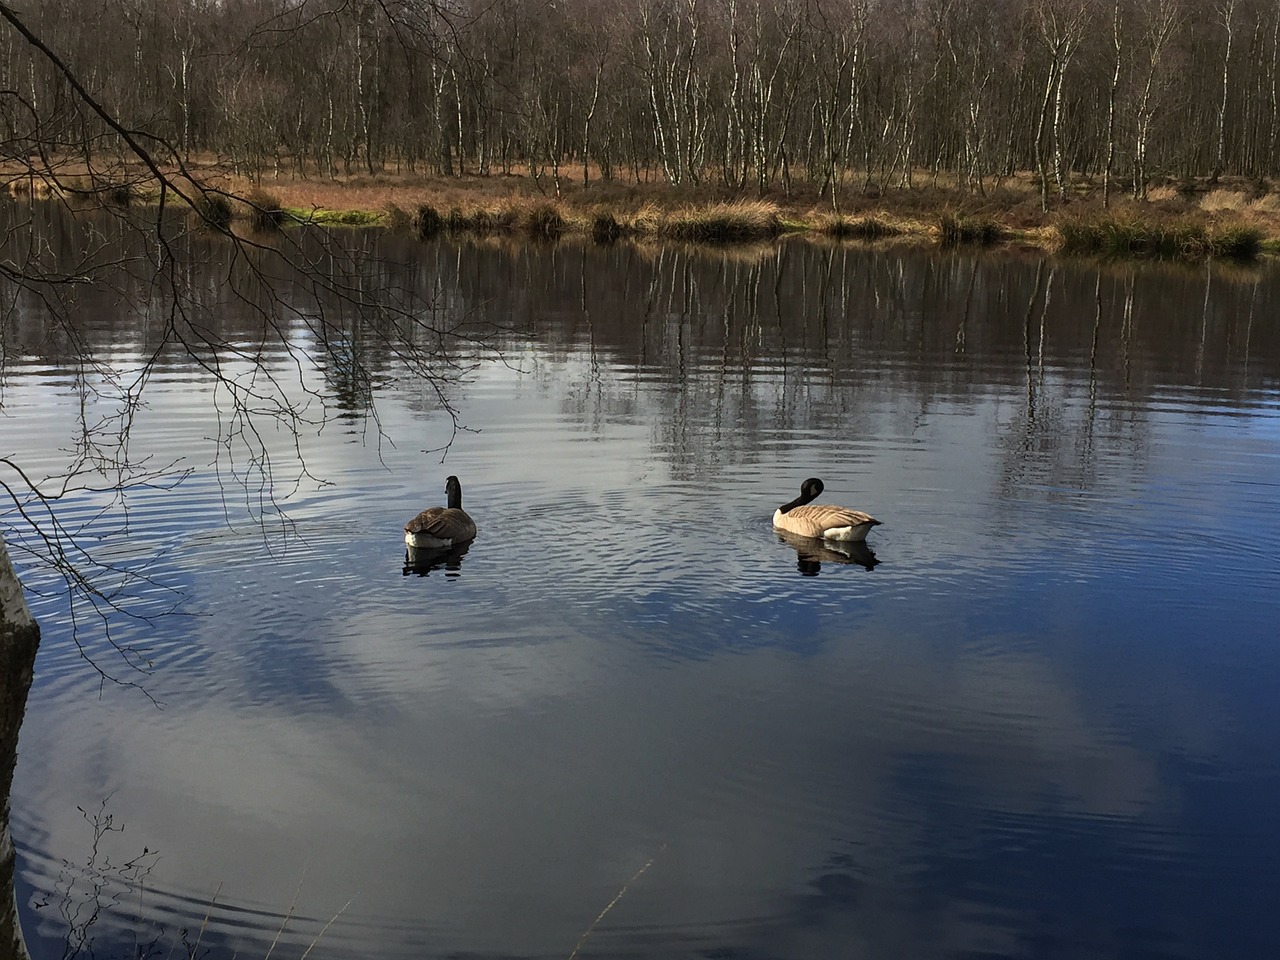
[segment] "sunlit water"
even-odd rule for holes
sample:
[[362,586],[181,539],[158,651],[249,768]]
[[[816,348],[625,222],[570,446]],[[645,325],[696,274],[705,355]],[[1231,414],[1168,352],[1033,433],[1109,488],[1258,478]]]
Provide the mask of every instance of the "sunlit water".
[[[178,488],[131,493],[127,530],[89,494],[63,505],[68,520],[92,518],[105,559],[151,562],[152,585],[134,588],[153,620],[113,619],[114,641],[145,653],[148,672],[130,671],[90,618],[73,634],[64,596],[31,597],[44,632],[20,746],[12,807],[23,921],[35,957],[61,957],[68,934],[94,916],[95,956],[208,949],[216,957],[312,957],[647,957],[1248,957],[1280,952],[1280,865],[1277,589],[1280,585],[1280,276],[1274,271],[1064,266],[1036,260],[786,245],[780,253],[413,244],[388,238],[385,253],[451,305],[503,323],[502,362],[486,360],[450,395],[467,430],[453,436],[433,393],[389,370],[377,403],[385,442],[356,414],[303,432],[299,446],[313,476],[293,489],[288,437],[275,438],[284,523],[206,438],[220,435],[206,376],[174,361],[149,385],[133,443],[194,471]],[[79,404],[68,356],[50,350],[38,315],[7,329],[3,451],[46,470],[64,461]],[[768,517],[810,475],[826,480],[825,500],[869,510],[883,521],[857,557],[780,542]],[[448,473],[459,475],[481,536],[449,564],[406,570],[400,526],[421,507],[441,502]],[[128,360],[147,339],[135,318],[94,316],[88,339]],[[105,670],[143,689],[102,681],[76,642]]]

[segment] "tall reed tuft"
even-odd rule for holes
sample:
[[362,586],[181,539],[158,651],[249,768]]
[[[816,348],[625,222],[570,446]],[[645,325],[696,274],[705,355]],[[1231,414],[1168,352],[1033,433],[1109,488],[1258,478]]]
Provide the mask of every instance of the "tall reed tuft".
[[939,243],[946,248],[964,245],[976,245],[987,246],[999,242],[1003,236],[1003,229],[992,218],[980,216],[964,216],[948,212],[939,216]]
[[821,228],[822,232],[836,239],[852,239],[873,240],[899,234],[901,230],[874,216],[855,218],[840,216],[834,216],[824,222]]
[[252,229],[264,233],[273,232],[281,228],[287,215],[278,197],[261,189],[255,189],[245,198],[249,208],[248,217]]
[[469,227],[480,234],[508,232],[513,229],[518,218],[517,213],[513,208],[507,206],[496,208],[480,208],[476,210],[468,217],[464,218],[464,228]]
[[663,223],[659,231],[662,235],[675,239],[698,242],[744,242],[774,238],[781,232],[781,221],[776,206],[762,201],[745,201],[733,203],[719,203],[700,208],[690,208],[674,214]]
[[402,231],[414,229],[415,225],[415,217],[393,201],[387,201],[383,207],[382,223],[391,230]]
[[200,224],[214,230],[227,231],[234,217],[234,210],[231,203],[224,194],[210,191],[205,191],[196,201],[195,212]]
[[443,230],[446,225],[445,219],[435,207],[427,203],[420,203],[412,216],[412,228],[418,239],[429,239]]
[[593,241],[598,244],[607,244],[614,243],[622,237],[622,226],[612,214],[606,211],[599,211],[594,214],[592,221],[591,233]]
[[530,236],[538,239],[551,240],[558,239],[563,233],[565,229],[565,221],[560,212],[553,204],[543,202],[536,205],[527,212],[524,218],[524,228]]
[[1260,256],[1263,250],[1265,235],[1260,229],[1242,224],[1225,227],[1214,233],[1212,239],[1214,257],[1243,261],[1254,260]]
[[1262,251],[1264,234],[1259,229],[1243,224],[1235,224],[1211,230],[1202,223],[1186,220],[1166,222],[1131,216],[1094,216],[1062,219],[1057,225],[1065,251],[1121,257],[1186,258],[1219,258],[1241,260],[1255,259]]
[[123,183],[106,186],[105,195],[108,204],[122,208],[129,208],[138,194],[133,184]]

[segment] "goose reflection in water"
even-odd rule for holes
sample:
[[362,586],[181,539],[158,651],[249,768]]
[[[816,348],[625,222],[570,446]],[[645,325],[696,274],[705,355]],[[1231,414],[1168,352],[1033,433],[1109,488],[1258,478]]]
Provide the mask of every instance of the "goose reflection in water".
[[454,577],[458,576],[464,558],[474,541],[469,540],[463,543],[446,547],[420,547],[406,546],[403,575],[428,576],[432,571],[444,568],[446,576]]
[[818,576],[823,562],[839,564],[857,564],[870,571],[880,562],[873,551],[863,541],[835,541],[801,537],[774,529],[779,541],[787,544],[797,551],[797,568],[802,576]]

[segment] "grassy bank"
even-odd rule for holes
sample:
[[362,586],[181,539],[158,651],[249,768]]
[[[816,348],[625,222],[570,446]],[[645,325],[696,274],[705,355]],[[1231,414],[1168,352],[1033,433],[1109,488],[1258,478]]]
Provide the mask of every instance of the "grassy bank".
[[[660,238],[697,243],[754,243],[796,233],[842,240],[893,240],[941,245],[1017,245],[1112,257],[1210,258],[1253,259],[1263,253],[1280,253],[1280,193],[1257,181],[1153,187],[1147,200],[1137,202],[1115,191],[1104,210],[1099,186],[1085,181],[1074,185],[1068,200],[1043,211],[1033,176],[1009,177],[980,194],[921,178],[928,186],[882,190],[870,184],[843,192],[839,213],[814,188],[779,189],[749,199],[714,185],[672,186],[655,177],[645,182],[592,180],[589,184],[524,175],[444,178],[391,174],[337,178],[282,179],[253,184],[209,164],[197,171],[202,180],[223,192],[201,201],[201,216],[222,226],[237,220],[264,231],[301,223],[362,226],[379,225],[427,237],[439,233],[510,234],[545,240],[580,234],[602,244],[626,238]],[[129,184],[85,190],[83,196],[120,206],[149,201],[145,177]],[[14,179],[9,192],[20,194],[26,181]]]

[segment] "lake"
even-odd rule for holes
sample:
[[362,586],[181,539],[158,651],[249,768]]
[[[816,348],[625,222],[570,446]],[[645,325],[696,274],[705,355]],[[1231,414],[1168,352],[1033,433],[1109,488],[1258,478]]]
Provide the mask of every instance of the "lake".
[[[11,798],[20,913],[34,958],[155,956],[424,958],[1253,957],[1280,953],[1280,716],[1276,617],[1280,556],[1280,269],[1061,262],[1035,255],[787,243],[763,249],[415,242],[392,234],[349,233],[408,302],[429,303],[440,326],[478,338],[449,346],[452,378],[425,382],[355,322],[347,338],[317,337],[301,306],[268,335],[254,306],[231,295],[227,259],[213,240],[187,278],[207,306],[229,377],[255,386],[255,410],[286,396],[308,407],[297,435],[272,422],[250,435],[201,362],[162,350],[131,421],[131,456],[186,479],[132,489],[122,503],[87,489],[58,506],[102,563],[147,574],[126,588],[136,616],[71,614],[64,588],[23,555],[12,510],[5,533],[43,630]],[[3,447],[37,476],[61,470],[76,454],[81,413],[111,429],[114,408],[84,351],[131,370],[156,349],[166,318],[164,296],[124,299],[125,282],[81,295],[70,335],[31,297],[4,323]],[[812,475],[826,482],[823,498],[879,517],[863,551],[781,540],[769,518]],[[443,503],[447,475],[458,475],[479,538],[439,563],[406,564],[401,525],[421,508]],[[373,370],[375,412],[351,368]]]

